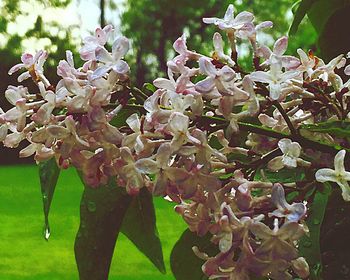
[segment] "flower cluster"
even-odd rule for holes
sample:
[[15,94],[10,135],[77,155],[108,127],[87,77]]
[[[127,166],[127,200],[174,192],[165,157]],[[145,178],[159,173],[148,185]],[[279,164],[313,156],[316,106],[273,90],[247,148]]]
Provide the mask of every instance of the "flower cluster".
[[[173,46],[178,55],[168,62],[168,77],[153,80],[157,91],[147,94],[132,87],[129,77],[130,68],[123,59],[129,48],[129,40],[122,36],[113,41],[110,52],[106,46],[113,31],[112,25],[96,29],[95,34],[84,39],[79,57],[86,62],[82,67],[76,69],[71,52],[67,51],[66,60],[60,61],[56,73],[62,78],[56,86],[52,86],[44,74],[43,65],[48,54],[43,50],[34,55],[24,53],[21,63],[11,68],[9,74],[25,69],[17,80],[32,78],[39,90],[31,94],[24,86],[9,86],[5,94],[6,98],[14,107],[6,112],[0,111],[0,140],[8,147],[17,147],[22,140],[30,144],[19,153],[22,158],[32,155],[39,162],[55,157],[59,166],[64,169],[72,165],[81,171],[86,184],[92,187],[106,184],[111,177],[131,195],[136,195],[142,187],[147,187],[154,195],[163,196],[177,203],[176,210],[181,215],[191,230],[201,236],[211,233],[213,243],[218,245],[218,255],[209,256],[194,247],[195,254],[206,260],[202,271],[212,279],[250,279],[255,276],[264,276],[274,279],[291,279],[296,275],[302,278],[309,277],[308,263],[298,253],[298,240],[309,231],[304,220],[307,215],[308,198],[301,194],[291,201],[287,194],[293,191],[308,194],[308,187],[327,181],[336,182],[342,188],[344,200],[350,200],[349,175],[344,166],[345,149],[335,156],[335,170],[329,169],[330,162],[320,162],[317,157],[319,151],[334,155],[338,151],[332,144],[342,145],[344,139],[326,132],[322,134],[304,128],[311,124],[315,125],[326,120],[348,121],[350,112],[349,83],[343,81],[339,74],[346,61],[342,54],[327,64],[312,54],[298,49],[299,58],[286,55],[288,37],[278,38],[272,49],[258,42],[256,33],[273,25],[270,21],[254,25],[254,15],[248,12],[241,12],[235,18],[232,4],[223,18],[203,18],[206,24],[215,24],[228,38],[230,52],[225,48],[223,35],[217,32],[213,36],[214,51],[212,56],[190,51],[184,35],[175,41]],[[237,63],[236,38],[248,41],[252,46],[255,70],[248,74]],[[276,171],[286,169],[291,172],[297,168],[307,176],[299,181],[290,182],[281,176],[278,182],[272,178]]]

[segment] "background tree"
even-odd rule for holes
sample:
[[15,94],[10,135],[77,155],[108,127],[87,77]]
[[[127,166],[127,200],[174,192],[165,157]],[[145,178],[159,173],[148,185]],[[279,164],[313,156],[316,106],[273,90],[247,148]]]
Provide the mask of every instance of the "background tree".
[[[0,2],[0,6],[2,13],[0,19],[0,35],[2,38],[2,43],[0,46],[0,70],[3,74],[0,83],[0,103],[2,108],[7,109],[8,103],[5,99],[4,93],[8,85],[17,85],[16,77],[7,75],[8,70],[15,64],[18,63],[21,55],[25,51],[24,42],[33,41],[34,43],[45,42],[46,49],[51,53],[45,65],[48,77],[54,84],[58,79],[54,66],[60,60],[65,58],[65,50],[69,49],[76,53],[76,43],[73,43],[72,30],[78,26],[72,26],[68,29],[63,29],[60,23],[54,21],[48,22],[44,21],[43,17],[44,13],[38,15],[32,27],[26,22],[20,22],[33,11],[27,10],[23,10],[23,4],[26,4],[24,0],[4,0]],[[32,159],[18,160],[18,152],[22,147],[11,150],[1,148],[2,155],[0,158],[0,163],[12,163],[33,161]],[[28,2],[35,4],[44,9],[51,8],[65,8],[72,0],[48,0],[40,1],[36,0]],[[17,32],[10,32],[9,29],[12,23],[28,27],[23,36]],[[28,82],[26,84],[30,89],[33,85]],[[76,54],[75,58],[79,58]]]
[[[294,0],[267,1],[261,0],[237,1],[227,0],[215,0],[203,1],[197,0],[189,1],[181,0],[177,1],[159,0],[126,0],[126,9],[122,16],[121,22],[123,34],[131,39],[133,43],[133,52],[131,61],[131,66],[136,74],[133,78],[137,86],[142,86],[145,81],[151,82],[157,72],[166,73],[166,63],[168,58],[173,54],[172,43],[184,32],[189,35],[188,42],[188,48],[206,52],[210,49],[211,39],[209,34],[213,34],[214,27],[206,25],[202,21],[202,17],[210,17],[214,16],[219,17],[223,16],[228,5],[233,3],[237,11],[247,10],[252,12],[257,15],[256,22],[268,19],[271,19],[274,23],[274,27],[273,31],[267,31],[268,36],[262,38],[267,42],[273,43],[272,38],[276,38],[287,34],[290,25],[293,18],[292,7]],[[295,50],[297,46],[302,46],[306,50],[311,48],[315,48],[316,34],[313,28],[309,22],[305,21],[301,24],[299,31],[294,37],[289,46],[290,50]]]

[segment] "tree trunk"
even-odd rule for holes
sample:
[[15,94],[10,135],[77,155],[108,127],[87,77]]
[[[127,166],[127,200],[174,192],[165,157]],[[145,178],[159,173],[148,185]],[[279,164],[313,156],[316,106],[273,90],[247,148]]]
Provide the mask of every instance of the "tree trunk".
[[101,11],[100,18],[100,24],[102,28],[105,26],[105,0],[100,0],[100,13]]

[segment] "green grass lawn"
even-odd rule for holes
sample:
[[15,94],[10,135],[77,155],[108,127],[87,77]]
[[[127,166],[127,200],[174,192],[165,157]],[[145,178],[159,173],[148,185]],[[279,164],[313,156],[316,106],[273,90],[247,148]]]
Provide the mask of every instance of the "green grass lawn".
[[[51,237],[47,243],[42,237],[43,221],[42,205],[37,166],[23,165],[21,166],[0,166],[0,279],[7,280],[34,280],[48,279],[52,280],[71,279],[78,279],[73,249],[75,236],[79,223],[79,204],[83,186],[74,169],[62,171],[58,182],[50,213]],[[157,224],[163,247],[164,256],[167,268],[167,274],[163,275],[154,268],[149,260],[141,254],[125,236],[120,235],[117,244],[111,267],[109,279],[132,280],[150,279],[154,280],[169,279],[174,279],[170,271],[169,260],[171,249],[183,231],[186,227],[180,216],[173,211],[173,205],[160,198],[155,198],[155,204],[157,215]]]

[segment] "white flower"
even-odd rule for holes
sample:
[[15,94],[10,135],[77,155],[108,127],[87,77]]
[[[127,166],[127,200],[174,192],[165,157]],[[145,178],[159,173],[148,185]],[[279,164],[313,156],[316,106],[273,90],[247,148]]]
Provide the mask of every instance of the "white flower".
[[92,75],[91,79],[93,80],[100,77],[104,76],[108,71],[112,69],[116,74],[124,75],[128,73],[130,69],[128,64],[122,59],[128,51],[130,47],[129,41],[126,37],[122,36],[115,40],[112,46],[112,53],[110,53],[102,46],[97,47],[95,51],[95,55],[97,60],[104,64],[97,68]]
[[275,54],[271,54],[270,61],[270,70],[267,72],[261,71],[257,71],[250,74],[250,77],[253,81],[265,83],[268,83],[270,92],[269,95],[273,100],[277,100],[281,98],[282,90],[283,89],[289,86],[287,82],[291,79],[299,75],[299,71],[290,71],[282,72],[282,64],[279,58]]
[[269,169],[276,171],[281,169],[284,167],[293,168],[297,167],[297,162],[299,158],[301,150],[301,146],[297,142],[293,142],[289,139],[284,138],[284,139],[279,140],[278,145],[283,154],[282,156],[278,156],[271,160],[268,164]]
[[235,17],[234,16],[234,5],[230,4],[227,9],[225,15],[223,19],[215,18],[216,17],[210,18],[203,18],[203,22],[209,24],[213,24],[217,26],[222,30],[228,31],[232,32],[233,31],[239,30],[245,26],[246,24],[251,23],[254,19],[254,15],[251,13],[245,11],[240,13]]
[[346,171],[344,166],[345,150],[340,150],[337,154],[334,159],[334,170],[329,168],[323,168],[317,171],[315,175],[317,181],[320,182],[334,182],[338,184],[342,190],[342,195],[344,200],[346,201],[350,201],[350,190],[349,186],[348,181],[350,181],[350,172]]
[[302,218],[303,218],[306,212],[306,206],[302,203],[294,203],[290,204],[286,201],[284,189],[281,184],[275,184],[272,189],[272,195],[271,197],[272,201],[278,209],[274,210],[273,212],[269,213],[269,216],[273,216],[281,218],[284,217],[289,221],[292,222],[297,222]]

